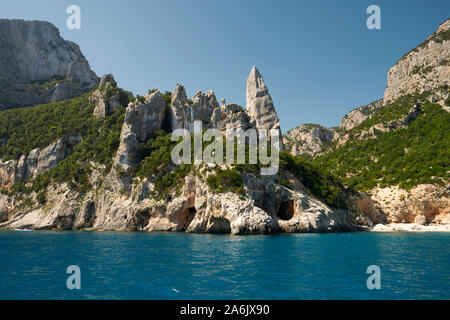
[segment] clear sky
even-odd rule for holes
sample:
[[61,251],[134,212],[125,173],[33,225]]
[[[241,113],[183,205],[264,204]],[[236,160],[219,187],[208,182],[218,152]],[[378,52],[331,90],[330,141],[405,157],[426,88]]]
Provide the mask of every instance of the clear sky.
[[[224,96],[228,102],[235,102],[245,106],[245,80],[252,66],[256,64],[263,76],[271,94],[280,119],[283,132],[302,123],[319,123],[326,126],[337,126],[343,115],[354,108],[382,98],[386,83],[387,71],[401,56],[420,43],[450,16],[450,0],[411,1],[397,0],[382,1],[348,0],[270,0],[130,0],[126,1],[98,0],[13,0],[0,3],[0,17],[50,21],[59,28],[63,37],[79,44],[94,71],[100,76],[111,72],[121,87],[141,95],[153,88],[172,91],[177,83],[184,84],[190,98],[199,90],[213,89],[219,101]],[[76,3],[81,9],[81,30],[66,29],[66,7]],[[367,6],[375,4],[381,8],[381,30],[370,30],[366,28]]]

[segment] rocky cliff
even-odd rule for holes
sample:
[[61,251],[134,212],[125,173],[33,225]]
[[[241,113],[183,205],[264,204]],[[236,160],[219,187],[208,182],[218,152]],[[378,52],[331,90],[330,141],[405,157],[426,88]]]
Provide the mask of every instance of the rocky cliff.
[[232,192],[218,193],[213,191],[205,181],[207,176],[215,174],[208,167],[202,167],[196,175],[189,175],[184,178],[178,192],[172,192],[165,200],[150,196],[156,185],[147,179],[137,179],[130,185],[114,172],[105,177],[101,186],[97,183],[102,171],[96,169],[90,178],[95,188],[83,195],[73,191],[65,184],[52,186],[47,192],[47,205],[32,206],[19,210],[20,201],[0,194],[0,223],[0,228],[7,229],[21,228],[50,229],[140,230],[151,231],[176,231],[206,233],[255,234],[281,232],[329,232],[362,230],[358,223],[361,219],[351,214],[346,210],[331,208],[307,193],[305,189],[290,190],[278,184],[275,180],[258,178],[250,174],[244,174],[245,196]]
[[[388,83],[384,95],[384,99],[385,103],[393,101],[404,95],[418,92],[421,93],[425,91],[433,91],[438,89],[443,85],[450,86],[450,19],[448,19],[438,27],[435,33],[431,35],[421,44],[403,57],[389,70],[387,78]],[[437,101],[444,100],[444,96],[439,96]]]
[[35,105],[52,101],[58,101],[77,96],[92,89],[99,82],[96,74],[91,70],[87,61],[76,44],[62,39],[57,28],[50,23],[41,21],[32,21],[0,19],[0,80],[0,110],[10,108]]

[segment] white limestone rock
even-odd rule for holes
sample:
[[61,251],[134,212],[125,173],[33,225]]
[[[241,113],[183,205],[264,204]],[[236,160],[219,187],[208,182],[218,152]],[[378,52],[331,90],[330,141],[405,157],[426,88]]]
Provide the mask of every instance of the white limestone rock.
[[0,109],[33,105],[71,98],[91,90],[98,83],[98,78],[92,70],[77,44],[65,40],[61,37],[57,28],[49,22],[0,19],[0,70]]
[[332,141],[337,138],[339,134],[335,129],[326,128],[316,124],[303,124],[288,131],[283,137],[283,142],[286,150],[294,155],[298,155],[302,154],[307,156],[314,157],[322,153],[324,145]]
[[114,163],[121,165],[124,170],[133,164],[130,158],[130,153],[134,151],[139,142],[144,142],[149,138],[151,134],[158,130],[162,129],[165,116],[165,101],[159,91],[157,91],[146,95],[144,103],[137,100],[127,107],[124,121],[120,137],[120,144],[115,158]]
[[404,56],[389,70],[387,78],[387,86],[384,95],[384,103],[386,104],[391,101],[395,101],[400,96],[417,92],[421,93],[425,91],[434,90],[443,85],[450,86],[450,40],[441,40],[444,34],[448,34],[450,27],[450,19],[445,20],[436,31],[425,40],[425,42]]

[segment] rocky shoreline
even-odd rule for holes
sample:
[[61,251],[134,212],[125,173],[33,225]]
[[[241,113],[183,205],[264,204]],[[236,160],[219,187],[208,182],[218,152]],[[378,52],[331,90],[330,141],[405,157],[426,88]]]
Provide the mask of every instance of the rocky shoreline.
[[370,231],[373,232],[450,232],[450,225],[422,225],[414,223],[393,223],[388,225],[379,224],[374,226]]

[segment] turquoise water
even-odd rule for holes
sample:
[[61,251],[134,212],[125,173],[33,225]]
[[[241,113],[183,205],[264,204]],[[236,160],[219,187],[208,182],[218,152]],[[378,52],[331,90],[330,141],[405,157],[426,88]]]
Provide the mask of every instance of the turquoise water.
[[[0,232],[0,299],[242,299],[450,299],[450,233],[352,233],[330,234],[302,234],[263,236],[222,236],[218,235],[126,233],[100,232],[5,232]],[[81,270],[81,290],[69,290],[66,286],[66,268],[70,265],[78,265]],[[378,265],[381,269],[381,290],[368,290],[366,284],[367,277],[366,270],[369,265]]]

